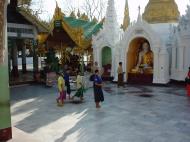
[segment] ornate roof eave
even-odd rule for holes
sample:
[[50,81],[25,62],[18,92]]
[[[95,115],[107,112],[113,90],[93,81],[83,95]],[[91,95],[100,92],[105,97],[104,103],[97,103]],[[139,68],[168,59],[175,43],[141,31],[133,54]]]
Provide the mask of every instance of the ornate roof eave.
[[81,28],[73,28],[70,26],[63,20],[62,22],[62,26],[63,28],[72,39],[76,44],[77,46],[85,48],[89,48],[88,47],[91,42],[91,41],[84,38],[83,36],[84,34],[84,30]]
[[23,16],[30,22],[36,26],[39,32],[46,33],[50,32],[49,31],[49,26],[48,26],[43,23],[39,21],[39,19],[33,15],[23,7],[18,7],[18,12]]
[[[88,39],[83,38],[84,32],[82,28],[73,28],[68,24],[67,23],[64,19],[63,17],[62,22],[62,27],[71,38],[75,43],[78,47],[84,47],[82,48],[87,49],[91,44],[91,40],[86,40]],[[54,29],[54,19],[52,19],[50,26],[50,34],[52,34]]]

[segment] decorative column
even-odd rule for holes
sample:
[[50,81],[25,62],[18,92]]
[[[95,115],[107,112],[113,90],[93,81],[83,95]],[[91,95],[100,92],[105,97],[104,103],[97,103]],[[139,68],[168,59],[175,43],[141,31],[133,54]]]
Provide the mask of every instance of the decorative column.
[[116,60],[114,54],[116,53],[115,48],[110,48],[112,49],[111,52],[112,59],[111,68],[111,77],[114,77],[115,75],[115,67],[116,63],[115,65]]
[[160,70],[159,75],[159,83],[162,84],[167,84],[169,81],[169,55],[167,49],[163,48],[162,48],[159,54],[159,72]]
[[18,51],[16,42],[15,40],[14,45],[12,51],[12,73],[14,77],[19,77],[18,66]]
[[153,83],[155,83],[155,84],[160,82],[158,82],[159,74],[159,47],[155,47],[154,52],[153,50],[154,54],[154,64],[153,71],[154,69],[153,74]]
[[124,82],[127,82],[128,78],[127,65],[127,59],[126,61],[127,57],[126,49],[124,48],[120,49],[118,49],[119,51],[119,55],[118,55],[120,58],[119,62],[118,61],[117,66],[118,68],[119,64],[120,61],[121,62],[123,63],[123,72],[125,72],[124,77]]
[[112,60],[113,59],[112,65],[112,69],[114,80],[112,81],[117,82],[118,80],[118,75],[117,70],[119,62],[119,55],[120,57],[119,50],[115,48],[117,48],[118,47],[114,48],[113,49],[112,56],[113,56]]
[[93,51],[93,60],[92,67],[93,65],[96,60],[97,62],[97,49],[95,45],[92,45]]
[[97,48],[97,52],[96,55],[97,53],[97,58],[98,66],[102,68],[102,54],[101,50],[103,50],[101,48]]
[[9,82],[8,65],[8,58],[7,39],[7,31],[6,33],[7,25],[6,21],[7,17],[6,9],[7,7],[7,0],[1,0],[0,3],[0,91],[1,89],[0,98],[0,141],[6,141],[12,138],[11,122],[10,107],[9,87]]
[[22,72],[25,73],[27,72],[26,63],[26,46],[25,42],[23,42],[22,47]]
[[171,65],[172,70],[175,70],[176,68],[176,57],[177,59],[176,55],[176,51],[177,49],[173,47],[172,50],[172,67]]
[[33,76],[35,80],[36,76],[35,78],[36,74],[37,73],[39,72],[39,65],[38,60],[39,62],[37,52],[38,43],[37,42],[37,37],[38,33],[36,28],[33,29],[34,33],[34,37],[32,42],[33,44],[32,43],[33,47],[33,74],[34,72]]
[[178,55],[179,59],[179,62],[178,71],[183,71],[184,69],[184,47],[177,48],[179,49],[179,53],[178,51],[179,57]]
[[171,79],[173,79],[177,76],[175,76],[177,65],[176,67],[177,61],[177,48],[176,47],[172,47],[172,58],[171,71]]

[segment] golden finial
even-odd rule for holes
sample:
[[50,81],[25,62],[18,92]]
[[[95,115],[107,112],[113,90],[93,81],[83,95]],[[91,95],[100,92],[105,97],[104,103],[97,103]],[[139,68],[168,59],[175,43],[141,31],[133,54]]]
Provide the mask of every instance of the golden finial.
[[100,21],[100,24],[103,24],[105,21],[105,17],[101,19],[103,20]]
[[92,20],[94,23],[98,23],[98,21],[96,17],[94,16],[93,20]]
[[82,20],[88,21],[89,20],[88,16],[84,13],[83,13],[80,18]]
[[76,18],[75,12],[73,10],[70,14],[70,17]]
[[129,9],[128,4],[128,0],[126,0],[125,7],[124,18],[122,26],[121,26],[124,31],[126,30],[130,23]]
[[80,11],[79,8],[77,14],[78,18],[80,18],[81,14],[80,15]]
[[56,6],[53,18],[55,19],[53,20],[62,20],[65,15],[64,14],[63,12],[62,14],[61,7],[60,9],[56,0]]
[[58,5],[58,4],[57,0],[55,0],[56,4],[56,8],[60,7]]

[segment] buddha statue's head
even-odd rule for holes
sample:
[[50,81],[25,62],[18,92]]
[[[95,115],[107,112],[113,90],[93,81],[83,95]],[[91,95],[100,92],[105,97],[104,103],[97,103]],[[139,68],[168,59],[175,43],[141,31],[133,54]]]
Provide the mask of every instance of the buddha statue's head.
[[93,64],[96,66],[98,66],[98,62],[97,61]]
[[144,42],[142,46],[142,50],[145,52],[151,51],[150,50],[150,46],[148,42]]

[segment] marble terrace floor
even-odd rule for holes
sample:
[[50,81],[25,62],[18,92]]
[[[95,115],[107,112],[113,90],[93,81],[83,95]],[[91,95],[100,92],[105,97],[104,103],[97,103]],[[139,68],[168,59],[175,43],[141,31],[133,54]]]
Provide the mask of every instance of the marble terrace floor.
[[39,85],[34,85],[22,86],[11,88],[11,100],[12,122],[13,126],[21,130],[42,142],[122,142],[190,142],[190,99],[185,94],[185,88],[177,86],[164,87],[128,85],[124,88],[117,88],[115,84],[105,83],[104,89],[105,101],[102,105],[102,108],[97,110],[94,103],[93,96],[93,88],[89,88],[85,94],[85,101],[81,103],[77,101],[73,102],[67,102],[64,107],[61,108],[56,105],[55,99],[58,93],[56,87],[49,88]]

